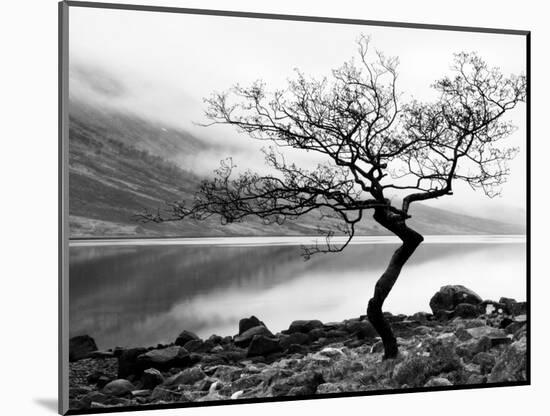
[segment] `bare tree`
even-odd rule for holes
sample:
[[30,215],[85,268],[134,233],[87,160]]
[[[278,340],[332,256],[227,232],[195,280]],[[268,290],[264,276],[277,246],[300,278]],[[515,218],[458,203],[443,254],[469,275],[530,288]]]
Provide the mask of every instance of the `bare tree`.
[[[396,89],[398,60],[370,50],[368,37],[358,39],[358,60],[351,60],[332,72],[332,77],[318,80],[308,78],[298,71],[285,89],[269,93],[261,81],[249,87],[236,86],[228,92],[216,93],[206,100],[206,115],[213,124],[231,125],[255,139],[269,141],[275,145],[264,150],[266,164],[273,168],[274,174],[259,174],[248,171],[236,175],[232,159],[223,160],[214,179],[204,181],[191,203],[175,202],[163,213],[147,212],[139,217],[144,221],[177,221],[186,218],[202,220],[217,214],[224,224],[239,221],[251,216],[259,217],[267,223],[279,223],[316,211],[340,219],[338,228],[329,231],[326,245],[305,248],[306,258],[317,252],[343,251],[355,235],[355,228],[367,210],[372,210],[374,220],[400,238],[402,244],[394,253],[387,268],[377,282],[366,315],[382,338],[386,358],[395,357],[398,352],[396,340],[382,312],[382,306],[406,262],[423,240],[422,235],[407,226],[411,203],[452,195],[453,181],[463,181],[475,189],[481,188],[489,197],[497,196],[508,175],[507,161],[513,158],[517,151],[501,143],[515,128],[501,117],[526,98],[526,81],[523,75],[506,77],[496,68],[491,68],[474,53],[456,53],[452,68],[453,74],[433,83],[439,98],[427,103],[412,101],[403,103]],[[320,153],[325,161],[313,169],[305,169],[288,162],[278,150],[278,146]],[[330,236],[339,233],[347,237],[342,245],[331,244]],[[399,193],[398,203],[388,198],[388,193]]]

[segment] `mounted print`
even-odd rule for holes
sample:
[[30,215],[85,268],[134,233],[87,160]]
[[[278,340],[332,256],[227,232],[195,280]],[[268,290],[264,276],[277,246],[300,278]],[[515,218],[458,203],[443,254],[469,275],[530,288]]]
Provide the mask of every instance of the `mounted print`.
[[60,412],[71,414],[398,393],[529,384],[529,31],[442,26],[68,1],[60,3]]

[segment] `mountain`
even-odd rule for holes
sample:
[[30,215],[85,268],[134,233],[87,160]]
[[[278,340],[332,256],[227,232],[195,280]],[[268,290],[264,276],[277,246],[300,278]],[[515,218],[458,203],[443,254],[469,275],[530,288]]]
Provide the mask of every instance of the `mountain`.
[[[312,214],[281,225],[264,225],[260,220],[252,219],[245,222],[223,226],[214,218],[201,222],[189,220],[159,224],[140,224],[132,217],[146,208],[155,210],[164,206],[166,202],[191,199],[202,178],[180,165],[183,156],[196,155],[208,150],[210,146],[207,142],[183,130],[166,126],[129,113],[85,103],[73,98],[69,107],[69,198],[70,238],[108,237],[213,236],[278,235],[319,235],[318,227],[331,228],[330,220],[320,220],[318,215]],[[525,232],[524,226],[469,216],[416,203],[411,209],[412,217],[410,225],[423,234],[520,234]],[[383,235],[389,233],[368,217],[358,226],[357,233],[363,235]]]

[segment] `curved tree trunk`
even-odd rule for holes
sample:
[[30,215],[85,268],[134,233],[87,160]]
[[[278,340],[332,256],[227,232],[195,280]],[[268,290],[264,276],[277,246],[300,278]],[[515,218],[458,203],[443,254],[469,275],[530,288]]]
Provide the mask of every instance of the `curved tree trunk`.
[[386,210],[375,210],[374,218],[376,221],[399,237],[403,243],[393,254],[389,264],[384,272],[375,285],[374,295],[369,301],[367,311],[367,317],[377,331],[381,338],[384,346],[384,358],[387,359],[396,357],[398,353],[397,343],[396,339],[388,322],[384,317],[382,310],[383,303],[393,287],[400,273],[403,266],[423,240],[422,235],[407,226],[404,219],[397,218]]

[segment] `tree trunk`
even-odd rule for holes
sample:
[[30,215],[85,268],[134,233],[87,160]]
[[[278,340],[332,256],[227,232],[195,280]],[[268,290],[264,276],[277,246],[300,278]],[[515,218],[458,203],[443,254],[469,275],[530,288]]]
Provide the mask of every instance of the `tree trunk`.
[[384,272],[376,283],[373,297],[369,301],[367,311],[367,317],[377,331],[381,338],[384,346],[384,359],[395,358],[398,353],[397,342],[395,337],[389,324],[383,315],[382,308],[384,302],[394,285],[400,273],[403,266],[423,240],[422,235],[407,226],[404,219],[397,218],[387,210],[377,209],[374,214],[374,219],[383,226],[391,231],[401,239],[403,243],[393,254],[389,264]]

